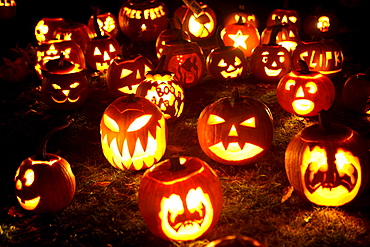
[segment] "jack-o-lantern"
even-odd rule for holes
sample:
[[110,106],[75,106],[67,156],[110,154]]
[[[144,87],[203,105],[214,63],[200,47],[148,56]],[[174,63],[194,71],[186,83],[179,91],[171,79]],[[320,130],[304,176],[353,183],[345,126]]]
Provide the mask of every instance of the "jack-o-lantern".
[[166,149],[167,137],[167,128],[165,119],[159,108],[154,104],[143,97],[136,97],[132,94],[118,98],[112,102],[106,109],[103,114],[100,125],[101,141],[102,149],[104,155],[111,165],[118,169],[125,170],[139,170],[148,168],[161,159]]
[[121,57],[122,56],[117,56],[112,62],[109,67],[107,71],[107,85],[110,92],[114,97],[118,97],[123,96],[129,94],[135,94],[138,87],[141,82],[145,79],[145,75],[150,71],[154,69],[152,62],[146,57],[139,54],[129,55]]
[[294,27],[299,31],[301,27],[301,19],[297,11],[296,10],[286,9],[274,9],[269,15],[266,22],[266,27],[273,26],[276,22],[276,18],[280,19],[282,25],[288,24]]
[[342,97],[344,106],[356,112],[363,114],[370,114],[370,69],[369,67],[365,73],[358,73],[349,77],[346,81],[342,90]]
[[335,89],[331,80],[326,76],[318,72],[309,70],[306,63],[302,60],[299,61],[301,69],[299,70],[294,70],[287,74],[280,80],[276,90],[276,94],[279,105],[286,111],[290,113],[302,116],[315,116],[322,110],[328,110],[333,103],[335,96]]
[[67,124],[55,127],[46,135],[41,144],[39,153],[24,160],[18,168],[14,179],[15,183],[15,193],[18,201],[22,208],[34,213],[39,214],[51,212],[57,212],[68,206],[71,202],[74,196],[76,187],[75,178],[70,165],[65,159],[55,154],[46,153],[46,145],[47,141],[53,133],[68,126],[70,123],[69,121]]
[[110,65],[113,60],[119,53],[120,49],[120,45],[118,41],[114,37],[110,36],[100,36],[100,33],[97,33],[98,36],[88,41],[86,45],[85,54],[86,63],[92,70],[101,72],[102,73],[106,73]]
[[[229,80],[238,79],[244,76],[247,72],[247,68],[248,64],[243,52],[237,47],[231,46],[225,46],[222,40],[219,35],[217,35],[217,39],[219,47],[212,50],[207,57],[206,62],[206,68],[210,76],[214,79],[221,81],[225,81]],[[218,34],[219,34],[220,28],[218,28]]]
[[271,33],[270,40],[268,44],[264,44],[257,46],[254,50],[250,59],[251,73],[257,78],[263,81],[278,81],[286,74],[290,71],[291,63],[291,56],[288,50],[281,45],[278,45],[276,39],[277,34],[282,27],[278,26],[274,26],[274,29]]
[[315,124],[305,128],[302,131],[292,138],[286,150],[285,157],[285,166],[287,175],[290,183],[298,194],[304,199],[312,203],[323,206],[340,206],[348,203],[354,200],[362,191],[367,186],[369,167],[369,157],[368,148],[366,142],[358,133],[346,126],[337,124],[329,124],[322,120],[322,114],[320,114],[320,124]]
[[74,65],[68,61],[64,61],[63,56],[59,56],[61,57],[55,61],[51,60],[45,65],[49,70],[44,73],[45,76],[42,82],[42,98],[45,104],[52,108],[59,110],[67,111],[71,110],[76,109],[82,106],[86,100],[88,95],[88,82],[86,77],[83,72],[79,71],[80,72],[73,71]]
[[260,36],[258,31],[256,27],[250,24],[242,22],[242,17],[240,17],[237,23],[230,24],[224,28],[221,32],[221,37],[223,41],[226,46],[232,46],[237,47],[243,51],[245,57],[250,57],[252,53],[254,48],[260,44]]
[[16,13],[17,5],[16,0],[4,0],[0,2],[0,19],[10,19],[14,17]]
[[25,50],[21,48],[10,48],[9,50],[5,51],[3,55],[0,55],[0,80],[10,83],[15,83],[20,82],[25,80],[29,74],[29,67],[30,59]]
[[162,52],[162,56],[165,54],[166,58],[163,69],[171,72],[175,74],[175,78],[180,84],[184,88],[189,88],[193,86],[198,84],[201,80],[203,76],[205,68],[205,60],[202,49],[196,42],[190,42],[181,38],[180,34],[177,39],[173,41],[168,42],[165,46]]
[[229,235],[222,238],[214,240],[207,244],[205,247],[265,247],[265,245],[263,245],[255,239],[253,238],[242,235]]
[[199,116],[197,130],[199,144],[206,155],[217,162],[227,165],[246,165],[255,163],[263,157],[267,152],[272,142],[273,134],[273,120],[272,115],[268,107],[260,101],[246,96],[239,96],[238,91],[233,90],[231,97],[222,98],[206,107]]
[[221,184],[216,174],[208,164],[198,158],[192,157],[175,157],[156,164],[145,172],[141,180],[138,195],[138,200],[140,212],[150,231],[157,236],[166,240],[181,241],[189,241],[201,237],[209,231],[217,222],[221,213],[223,201]]
[[84,51],[89,40],[94,37],[93,33],[91,31],[88,27],[88,26],[83,23],[70,21],[71,22],[58,26],[54,32],[53,37],[58,40],[70,40],[76,42],[81,48]]
[[216,30],[217,24],[217,20],[216,15],[212,8],[208,5],[201,3],[203,2],[198,3],[195,1],[191,1],[194,6],[190,6],[183,5],[176,9],[173,16],[178,18],[182,24],[182,29],[188,33],[189,33],[191,41],[198,41],[205,40],[209,38],[213,35]]
[[[99,7],[93,7],[94,9],[94,15],[91,16],[88,22],[88,27],[95,37],[96,36],[97,36],[95,28],[95,23],[93,22],[97,22],[99,30],[102,36],[108,35],[109,36],[117,37],[119,33],[119,25],[116,16],[109,12],[101,13]],[[96,14],[96,20],[94,19]]]
[[35,35],[36,39],[38,42],[38,44],[54,39],[54,32],[59,26],[67,24],[67,22],[62,18],[42,18],[37,24],[35,28]]
[[121,30],[124,35],[131,39],[135,37],[139,33],[141,33],[139,40],[142,41],[147,42],[156,40],[158,36],[163,30],[167,28],[168,24],[168,12],[167,8],[164,3],[158,0],[129,0],[123,3],[119,11],[118,18],[119,26]]
[[172,122],[176,120],[181,114],[183,110],[185,98],[184,97],[184,91],[182,87],[178,82],[173,79],[174,74],[168,71],[163,70],[163,67],[165,59],[165,55],[163,55],[156,69],[148,72],[145,77],[145,80],[141,82],[137,89],[136,94],[137,96],[141,96],[146,98],[158,106],[162,111],[167,122]]
[[43,79],[42,72],[43,70],[47,70],[45,66],[48,61],[58,59],[63,52],[64,56],[64,59],[74,64],[75,67],[74,70],[76,72],[84,70],[86,67],[85,56],[80,46],[76,43],[72,41],[62,40],[51,40],[44,42],[40,45],[36,47],[36,58],[37,60],[35,64],[35,70],[40,79]]
[[329,40],[323,40],[307,42],[300,42],[297,46],[292,55],[292,69],[297,69],[300,67],[296,61],[300,60],[304,60],[308,65],[310,70],[317,71],[328,76],[334,76],[342,70],[344,59],[341,47],[336,41],[331,39]]
[[228,14],[226,14],[225,18],[224,16],[223,27],[225,27],[230,24],[236,23],[238,22],[240,17],[242,18],[242,22],[245,23],[251,24],[255,26],[257,29],[259,26],[259,22],[256,16],[248,10],[245,10],[245,6],[243,5],[239,5],[238,8],[238,10],[233,10]]
[[308,16],[305,21],[303,25],[304,33],[314,39],[319,38],[331,36],[337,33],[338,31],[338,20],[334,14],[328,13],[321,13],[323,14],[312,15]]

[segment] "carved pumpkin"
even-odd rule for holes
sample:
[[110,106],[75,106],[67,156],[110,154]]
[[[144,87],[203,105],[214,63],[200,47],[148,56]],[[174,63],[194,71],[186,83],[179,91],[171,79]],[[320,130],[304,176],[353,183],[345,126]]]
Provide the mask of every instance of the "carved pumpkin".
[[[247,71],[248,64],[243,52],[237,47],[231,46],[225,46],[219,35],[217,35],[217,39],[219,47],[212,50],[207,57],[206,62],[206,68],[210,76],[214,79],[221,81],[225,81],[229,80],[238,79],[246,75]],[[220,33],[218,30],[218,34]]]
[[42,72],[43,70],[47,70],[45,66],[48,61],[58,59],[63,52],[64,56],[64,59],[75,65],[74,71],[76,72],[84,70],[86,67],[85,56],[82,50],[78,44],[72,41],[62,40],[51,40],[44,42],[40,45],[36,47],[36,58],[37,60],[35,64],[35,69],[40,79],[43,79]]
[[255,239],[253,238],[241,235],[230,235],[223,237],[224,238],[217,239],[207,244],[205,247],[254,247],[265,247],[265,245],[263,245]]
[[268,107],[262,102],[252,98],[244,96],[239,96],[238,92],[236,89],[230,97],[223,98],[207,106],[201,113],[198,120],[197,132],[199,144],[206,155],[215,161],[227,165],[246,165],[255,163],[263,157],[267,152],[272,142],[273,134],[273,120],[272,115]]
[[313,15],[309,15],[306,19],[303,25],[303,27],[305,34],[315,39],[316,38],[328,37],[333,35],[337,33],[339,28],[338,25],[338,20],[334,14],[328,13],[323,13],[321,14]]
[[294,70],[287,74],[280,80],[276,90],[277,101],[284,110],[290,113],[302,116],[315,116],[322,110],[328,110],[333,103],[335,96],[335,89],[331,80],[326,76],[318,72],[309,70],[306,63],[302,60],[298,61],[302,70]]
[[192,157],[175,157],[177,158],[168,159],[156,164],[145,172],[140,183],[138,198],[140,212],[150,231],[157,236],[166,240],[183,241],[187,241],[196,239],[207,233],[217,222],[221,213],[223,201],[221,184],[216,174],[208,164],[198,158]]
[[10,19],[14,17],[16,13],[17,5],[17,4],[15,0],[4,0],[0,2],[0,19]]
[[165,59],[165,55],[163,55],[156,69],[148,72],[145,77],[145,79],[138,87],[136,94],[137,96],[141,96],[146,98],[158,106],[161,110],[167,122],[172,122],[176,120],[181,114],[183,110],[185,98],[184,97],[184,91],[180,84],[172,78],[174,74],[168,71],[163,70],[163,66]]
[[[215,13],[211,7],[201,2],[199,3],[193,0],[193,4],[199,8],[192,8],[192,9],[185,5],[183,5],[176,9],[174,13],[174,17],[176,17],[181,21],[182,25],[182,29],[189,34],[192,41],[198,41],[205,40],[211,37],[215,31],[217,26],[217,19]],[[195,12],[192,11],[195,10]]]
[[221,31],[221,37],[223,41],[226,46],[232,46],[237,47],[243,51],[245,57],[250,57],[254,48],[260,44],[260,36],[258,31],[256,27],[250,24],[242,22],[242,18],[240,17],[238,22],[227,26]]
[[205,67],[205,59],[201,47],[195,42],[190,42],[182,39],[179,35],[177,40],[168,42],[162,51],[162,55],[166,55],[166,58],[163,69],[171,72],[175,74],[174,78],[178,81],[183,88],[189,88],[193,86],[198,84],[201,80],[203,76]]
[[297,193],[304,199],[312,203],[323,206],[341,206],[354,200],[362,191],[366,186],[368,179],[368,172],[369,156],[366,141],[355,131],[343,125],[322,123],[322,114],[320,114],[320,124],[315,124],[305,128],[302,131],[292,138],[286,150],[285,157],[285,167],[288,178]]
[[291,56],[288,50],[281,45],[278,45],[276,39],[277,33],[283,28],[279,26],[274,26],[274,29],[271,34],[269,43],[260,45],[255,48],[250,59],[251,73],[257,78],[263,81],[278,81],[286,74],[290,71],[291,63]]
[[168,12],[167,8],[164,3],[158,0],[146,0],[142,1],[138,0],[129,0],[123,3],[119,11],[118,18],[119,25],[122,33],[130,39],[134,37],[139,33],[141,33],[139,40],[146,42],[152,41],[156,40],[158,36],[163,30],[167,28],[168,24]]
[[10,83],[15,83],[20,82],[25,80],[29,74],[29,67],[30,59],[26,52],[21,48],[11,48],[5,52],[0,58],[0,80]]
[[298,63],[293,61],[304,60],[308,65],[311,71],[317,71],[328,76],[332,76],[338,73],[342,70],[344,59],[341,47],[336,41],[332,40],[318,40],[320,41],[303,42],[303,41],[298,44],[295,50],[292,55],[292,69],[298,69],[299,67]]
[[240,17],[242,18],[241,22],[250,24],[256,27],[257,29],[259,26],[259,22],[257,17],[252,13],[248,10],[245,10],[245,6],[243,5],[239,5],[238,8],[238,10],[234,10],[230,12],[231,13],[225,15],[223,23],[223,27],[225,27],[230,24],[236,23],[238,22]]
[[63,24],[57,27],[53,35],[54,39],[61,40],[70,40],[76,42],[81,48],[84,51],[89,40],[94,37],[93,33],[91,31],[88,27],[88,26],[82,23],[78,22],[68,22],[70,23]]
[[42,44],[44,42],[55,39],[54,38],[54,32],[60,25],[64,25],[68,23],[62,18],[42,18],[37,24],[35,28],[35,35],[36,39],[38,42],[38,44]]
[[40,214],[50,212],[57,212],[68,206],[71,202],[74,196],[76,187],[75,178],[70,165],[65,159],[55,154],[46,153],[46,144],[51,135],[57,131],[68,126],[70,122],[67,124],[62,126],[58,126],[54,128],[46,135],[41,144],[39,153],[24,160],[18,168],[14,179],[15,183],[15,193],[19,203],[23,208],[36,214]]
[[294,27],[299,31],[301,27],[301,19],[297,11],[288,9],[274,9],[269,15],[266,22],[266,27],[273,26],[276,22],[276,18],[280,19],[282,25],[288,24]]
[[54,66],[47,66],[55,61],[49,60],[46,66],[50,70],[44,73],[45,76],[42,82],[42,98],[45,104],[52,108],[59,110],[66,111],[76,109],[82,106],[86,100],[88,95],[88,82],[86,77],[81,71],[79,72],[73,71],[74,65],[64,60],[63,56],[56,60],[58,65]]
[[100,125],[101,142],[103,153],[106,158],[112,166],[122,170],[139,170],[148,168],[161,159],[166,149],[167,137],[167,128],[165,119],[159,108],[154,104],[143,97],[136,97],[132,94],[118,98],[112,102],[106,109],[103,114]]
[[[98,25],[101,36],[112,36],[116,38],[118,36],[119,32],[119,25],[116,16],[109,12],[101,13],[99,7],[94,7],[94,15],[91,16],[88,22],[88,27],[95,37],[96,36],[97,36],[95,28],[95,24],[94,21],[96,21]],[[97,20],[94,20],[94,16],[96,13],[96,16]]]
[[358,73],[348,78],[345,83],[342,92],[343,103],[345,107],[359,113],[364,114],[370,114],[370,68],[364,73]]

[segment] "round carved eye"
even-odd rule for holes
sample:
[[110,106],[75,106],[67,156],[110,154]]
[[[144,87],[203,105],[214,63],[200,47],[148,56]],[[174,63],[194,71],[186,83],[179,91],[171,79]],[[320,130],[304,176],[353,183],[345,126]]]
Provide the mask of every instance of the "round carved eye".
[[309,82],[304,86],[308,88],[308,92],[312,94],[316,93],[317,91],[317,87],[316,83],[312,82]]
[[223,60],[225,59],[221,59],[218,64],[219,67],[227,67],[227,65],[225,61]]
[[239,124],[246,127],[250,127],[254,128],[256,127],[255,122],[255,117],[252,117],[246,120]]
[[224,119],[216,115],[212,114],[211,113],[207,121],[208,126],[209,125],[214,125],[224,123],[225,121]]
[[127,132],[137,131],[138,130],[145,126],[148,123],[152,116],[151,114],[148,114],[141,116],[135,119],[130,125],[127,130]]
[[116,121],[109,117],[108,115],[104,114],[103,116],[103,120],[106,127],[112,131],[115,132],[117,132],[118,134],[119,130],[119,126]]
[[289,91],[291,90],[291,87],[295,86],[295,81],[293,80],[288,80],[285,85],[285,89]]
[[269,57],[266,56],[262,57],[262,61],[263,63],[267,63],[268,62],[268,58]]

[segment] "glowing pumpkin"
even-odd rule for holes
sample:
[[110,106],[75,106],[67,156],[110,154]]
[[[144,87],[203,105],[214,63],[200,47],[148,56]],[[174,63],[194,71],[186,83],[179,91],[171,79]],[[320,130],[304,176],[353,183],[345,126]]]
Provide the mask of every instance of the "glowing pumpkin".
[[72,22],[71,20],[71,22],[58,26],[54,32],[53,37],[54,35],[54,39],[61,40],[70,40],[75,42],[80,46],[82,50],[85,50],[87,43],[90,39],[94,37],[93,33],[91,31],[88,27],[88,26],[83,23],[77,22]]
[[342,90],[342,97],[344,106],[356,112],[363,114],[370,114],[370,69],[367,69],[366,73],[358,73],[349,77],[346,81]]
[[101,142],[103,153],[106,158],[112,166],[122,170],[139,170],[147,168],[160,160],[165,152],[167,140],[167,128],[164,116],[158,107],[147,99],[130,94],[119,98],[112,102],[106,109],[103,114],[100,125]]
[[286,74],[290,71],[291,63],[291,56],[288,50],[281,45],[278,45],[276,39],[277,33],[283,28],[279,26],[274,26],[274,30],[271,34],[269,43],[260,45],[255,48],[250,59],[251,73],[257,78],[263,81],[278,81]]
[[15,194],[20,205],[25,209],[34,213],[39,214],[50,212],[57,212],[68,206],[71,202],[74,196],[76,187],[75,178],[70,165],[65,159],[55,154],[46,153],[46,144],[51,135],[57,131],[66,127],[71,123],[69,121],[67,124],[53,128],[45,137],[41,144],[40,153],[25,159],[18,168],[14,179],[15,183]]
[[42,18],[37,24],[35,28],[35,33],[36,41],[37,39],[39,45],[44,42],[55,39],[54,38],[54,32],[60,25],[64,25],[68,23],[62,18]]
[[339,28],[338,25],[338,20],[336,16],[334,14],[330,13],[320,13],[322,14],[313,15],[309,15],[306,19],[303,25],[304,33],[314,39],[332,36],[333,35],[337,33]]
[[174,13],[174,17],[178,17],[182,24],[182,29],[189,34],[192,41],[198,41],[205,40],[209,38],[213,35],[216,30],[217,24],[217,19],[215,13],[211,7],[201,2],[199,3],[193,0],[193,4],[200,8],[192,8],[192,9],[185,5],[183,5],[176,9]]
[[238,10],[233,10],[229,12],[231,13],[226,14],[223,21],[223,27],[225,27],[230,24],[236,23],[238,22],[240,17],[242,18],[241,22],[250,24],[256,27],[257,29],[259,26],[259,22],[257,17],[252,13],[248,10],[245,10],[245,6],[243,5],[238,5]]
[[0,1],[0,19],[10,19],[14,17],[16,13],[17,6],[17,2],[14,0],[2,0],[4,1]]
[[156,40],[158,36],[163,30],[167,28],[168,24],[168,12],[167,8],[164,3],[158,0],[146,0],[142,1],[138,0],[128,0],[121,5],[118,16],[119,27],[124,35],[131,39],[139,33],[141,33],[139,40],[146,42],[152,41]]
[[176,120],[181,114],[183,110],[185,98],[183,89],[179,83],[172,78],[174,74],[168,71],[163,70],[163,66],[165,59],[165,55],[163,55],[156,69],[148,72],[145,77],[145,80],[141,82],[137,89],[136,95],[141,96],[146,98],[158,106],[161,110],[167,122],[172,122]]
[[273,120],[272,115],[268,107],[262,102],[252,98],[244,96],[239,96],[238,92],[236,89],[230,97],[223,98],[207,106],[201,113],[198,119],[197,131],[199,144],[206,155],[217,162],[227,165],[246,165],[255,163],[263,157],[267,152],[272,142],[273,134]]
[[221,213],[223,201],[221,184],[216,174],[208,164],[198,158],[192,157],[175,157],[177,158],[168,159],[156,164],[145,172],[140,183],[138,199],[140,212],[150,231],[157,236],[166,240],[183,241],[193,240],[201,237],[209,231],[217,222]]
[[[97,36],[95,28],[95,23],[93,22],[97,22],[99,30],[101,34],[101,36],[112,36],[116,38],[118,36],[119,32],[119,25],[116,16],[109,12],[101,13],[99,7],[94,7],[94,14],[90,18],[87,25],[90,30],[93,34],[95,36]],[[96,20],[94,20],[94,16],[95,14],[96,16]]]
[[306,63],[302,60],[299,61],[302,70],[294,70],[287,74],[280,80],[276,90],[276,94],[278,102],[285,111],[302,116],[315,116],[322,110],[328,110],[333,103],[335,96],[335,89],[331,80],[326,76],[318,72],[309,70]]
[[343,65],[344,59],[341,47],[336,41],[332,40],[318,40],[320,41],[303,42],[303,41],[298,44],[292,55],[292,69],[297,69],[300,67],[296,61],[300,60],[304,60],[308,65],[310,70],[319,72],[328,76],[333,76],[341,71]]
[[237,23],[230,24],[224,28],[221,32],[221,37],[223,41],[226,46],[232,46],[237,47],[243,51],[245,57],[250,57],[254,48],[260,44],[260,36],[258,31],[256,27],[250,24],[242,22],[242,18],[240,17]]
[[323,206],[341,206],[355,200],[366,186],[368,179],[368,173],[369,155],[366,141],[355,131],[343,125],[322,123],[322,118],[320,118],[320,124],[315,124],[305,128],[302,131],[292,138],[286,150],[285,157],[285,167],[288,178],[297,193],[304,199],[312,203]]
[[266,22],[266,27],[273,26],[276,22],[276,18],[280,19],[282,25],[288,24],[294,27],[299,31],[301,27],[301,19],[297,11],[289,9],[274,9],[269,15]]

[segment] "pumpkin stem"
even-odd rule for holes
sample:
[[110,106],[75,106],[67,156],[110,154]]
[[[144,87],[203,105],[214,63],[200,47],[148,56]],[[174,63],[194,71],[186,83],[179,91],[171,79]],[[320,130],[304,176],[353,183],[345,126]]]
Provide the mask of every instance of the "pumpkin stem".
[[325,110],[321,110],[319,113],[319,122],[320,126],[324,132],[325,133],[330,133],[332,130],[333,126],[331,122],[327,111]]
[[239,18],[237,22],[238,25],[244,25],[243,21],[243,17],[241,16],[239,16]]
[[61,52],[59,59],[58,66],[60,68],[62,68],[64,63],[64,59],[65,57],[64,52]]
[[298,60],[298,64],[300,68],[300,73],[303,74],[310,74],[311,72],[308,67],[307,63],[303,60]]
[[163,68],[165,63],[166,57],[166,55],[162,55],[159,60],[158,64],[155,70],[158,74],[159,73],[164,72],[164,69]]
[[356,77],[359,79],[366,80],[370,80],[370,67],[366,70],[365,74],[360,74]]
[[67,127],[71,124],[74,119],[67,115],[66,122],[61,125],[56,126],[49,131],[42,140],[41,145],[40,143],[39,149],[36,155],[37,159],[44,161],[48,160],[46,149],[47,143],[51,136],[58,131],[63,129]]
[[269,39],[269,41],[267,45],[270,46],[276,46],[278,45],[276,41],[278,33],[282,30],[282,26],[280,25],[275,25],[272,29]]
[[230,99],[230,103],[232,106],[236,103],[241,101],[241,97],[240,97],[238,88],[236,86],[232,91]]
[[174,157],[169,159],[170,164],[170,168],[169,170],[173,172],[175,172],[186,169],[186,167],[184,167],[184,166],[180,164],[180,158],[178,157]]
[[97,6],[92,6],[93,10],[94,10],[93,15],[93,20],[95,33],[96,33],[98,38],[101,38],[102,36],[99,26],[98,21],[98,17],[100,10],[101,9]]
[[222,27],[220,24],[217,28],[216,33],[216,39],[217,43],[220,48],[221,49],[225,49],[226,47],[222,39],[221,40],[221,35]]

